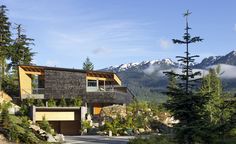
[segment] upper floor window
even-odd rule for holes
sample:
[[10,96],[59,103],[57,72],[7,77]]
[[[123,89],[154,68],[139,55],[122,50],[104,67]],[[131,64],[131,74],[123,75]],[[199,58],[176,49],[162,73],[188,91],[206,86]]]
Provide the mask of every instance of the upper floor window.
[[97,87],[97,81],[95,80],[88,80],[87,86],[90,87]]
[[94,92],[98,91],[98,84],[97,80],[87,80],[87,89],[86,87],[87,92]]

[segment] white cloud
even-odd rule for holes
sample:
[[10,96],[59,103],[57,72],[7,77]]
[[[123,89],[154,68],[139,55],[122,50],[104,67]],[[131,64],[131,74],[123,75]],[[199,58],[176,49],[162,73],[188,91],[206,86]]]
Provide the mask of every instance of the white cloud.
[[166,49],[170,47],[172,43],[170,40],[166,39],[160,39],[159,44],[161,48]]
[[[221,73],[220,77],[224,78],[225,79],[229,79],[236,78],[236,66],[224,64],[220,64]],[[215,65],[210,68],[215,68],[218,66]]]
[[145,74],[150,75],[159,70],[160,68],[160,66],[158,65],[152,65],[150,66],[146,69],[144,71]]
[[234,24],[234,30],[236,33],[236,24]]

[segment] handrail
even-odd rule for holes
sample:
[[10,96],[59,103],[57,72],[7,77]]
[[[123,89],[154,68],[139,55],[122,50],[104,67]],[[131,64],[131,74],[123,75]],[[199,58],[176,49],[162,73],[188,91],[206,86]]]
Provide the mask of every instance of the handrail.
[[[28,95],[37,94],[44,94],[44,88],[35,88],[33,89],[21,89],[24,93]],[[31,93],[30,94],[30,92],[31,92]]]

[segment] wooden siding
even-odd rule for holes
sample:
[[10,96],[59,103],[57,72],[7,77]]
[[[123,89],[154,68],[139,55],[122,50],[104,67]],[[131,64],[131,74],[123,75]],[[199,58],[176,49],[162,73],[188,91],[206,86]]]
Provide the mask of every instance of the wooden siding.
[[19,68],[19,79],[20,91],[21,99],[26,98],[27,95],[32,93],[32,81],[30,76],[25,73],[27,72],[20,67]]
[[65,98],[69,98],[79,96],[84,96],[86,92],[86,75],[85,73],[73,72],[66,71],[50,70],[45,70],[45,98],[48,99],[51,97],[55,98],[56,99],[60,99],[63,95]]

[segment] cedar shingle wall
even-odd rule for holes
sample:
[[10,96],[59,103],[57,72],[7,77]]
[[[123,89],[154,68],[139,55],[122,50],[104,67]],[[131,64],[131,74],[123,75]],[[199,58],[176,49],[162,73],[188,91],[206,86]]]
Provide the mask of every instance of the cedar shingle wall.
[[45,70],[45,98],[49,98],[52,97],[56,99],[60,99],[63,95],[65,98],[69,98],[79,96],[84,96],[86,92],[86,75],[85,73],[73,72],[65,71],[49,70]]

